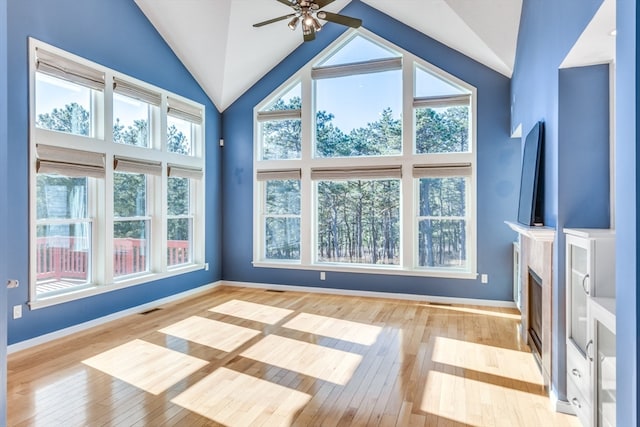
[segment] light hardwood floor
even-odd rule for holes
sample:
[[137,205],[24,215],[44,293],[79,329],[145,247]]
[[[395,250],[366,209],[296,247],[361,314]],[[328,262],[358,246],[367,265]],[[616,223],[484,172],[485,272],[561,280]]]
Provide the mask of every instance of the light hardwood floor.
[[142,314],[135,315],[8,356],[8,421],[10,426],[292,426],[579,426],[577,418],[552,412],[535,361],[518,337],[519,316],[516,310],[430,304],[418,302],[232,288],[222,288]]

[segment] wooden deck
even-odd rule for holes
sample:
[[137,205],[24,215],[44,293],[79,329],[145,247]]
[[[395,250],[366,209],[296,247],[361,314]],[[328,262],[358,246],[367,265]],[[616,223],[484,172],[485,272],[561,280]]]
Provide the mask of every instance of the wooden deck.
[[143,314],[134,315],[49,343],[8,356],[8,426],[309,426],[579,426],[577,418],[552,412],[534,358],[518,339],[519,316],[515,310],[465,306],[432,305],[416,302],[230,288],[222,288]]

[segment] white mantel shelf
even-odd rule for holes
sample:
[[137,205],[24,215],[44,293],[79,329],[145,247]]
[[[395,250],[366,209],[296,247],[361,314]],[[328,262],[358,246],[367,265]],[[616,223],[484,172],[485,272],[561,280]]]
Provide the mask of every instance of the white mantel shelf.
[[555,240],[555,236],[556,232],[555,228],[544,226],[527,226],[517,223],[509,221],[504,222],[513,230],[520,234],[537,241],[548,242],[552,242]]

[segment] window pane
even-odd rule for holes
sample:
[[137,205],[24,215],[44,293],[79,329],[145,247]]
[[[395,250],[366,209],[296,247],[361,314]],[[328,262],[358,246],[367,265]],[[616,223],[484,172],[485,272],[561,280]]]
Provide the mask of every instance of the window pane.
[[415,113],[416,133],[415,137],[416,145],[416,153],[420,154],[433,153],[442,153],[465,152],[469,151],[469,106],[453,106],[455,107],[431,108],[416,108]]
[[300,215],[300,180],[274,180],[266,182],[266,215],[289,214]]
[[467,234],[466,230],[467,222],[465,216],[467,211],[466,200],[467,178],[459,177],[451,178],[423,178],[419,180],[418,252],[418,266],[423,267],[452,268],[467,268],[466,248]]
[[415,72],[415,96],[418,97],[435,96],[460,95],[468,93],[468,91],[464,90],[429,72],[416,67]]
[[174,153],[188,155],[192,154],[193,137],[192,128],[193,124],[191,122],[171,116],[167,116],[167,137],[168,151]]
[[267,217],[265,221],[265,259],[296,260],[300,259],[300,217]]
[[427,216],[464,217],[466,213],[466,179],[461,177],[454,177],[452,178],[423,178],[419,180],[419,216]]
[[113,98],[113,136],[114,142],[125,144],[145,147],[149,146],[150,105],[144,102],[129,97],[114,93]]
[[91,89],[60,79],[36,72],[35,86],[35,103],[36,127],[86,136],[91,136]]
[[338,65],[371,60],[391,58],[400,56],[398,54],[360,36],[356,36],[321,64],[321,66],[327,66]]
[[401,70],[383,72],[319,80],[315,81],[316,89],[316,157],[337,157],[370,156],[400,154],[402,129],[400,115],[402,108],[402,91]]
[[[262,159],[266,160],[283,159],[296,159],[300,158],[301,144],[301,119],[290,119],[288,120],[278,120],[268,121],[261,123],[262,147]],[[301,108],[301,86],[298,84],[284,95],[278,99],[264,111],[296,110]]]
[[301,109],[301,84],[298,84],[292,88],[279,98],[276,100],[267,108],[263,111],[271,111],[290,110]]
[[37,225],[36,230],[36,292],[37,296],[60,293],[89,285],[91,281],[90,269],[91,249],[91,223],[87,221],[78,223],[64,223],[52,225]]
[[190,199],[189,194],[190,190],[189,185],[190,183],[188,178],[168,177],[168,201],[167,205],[168,209],[168,215],[185,215],[189,214],[189,201]]
[[147,205],[146,200],[146,174],[118,173],[114,173],[114,215],[117,217],[125,217],[146,216]]
[[175,218],[167,220],[168,232],[168,244],[167,262],[168,266],[190,263],[192,260],[191,254],[192,218]]
[[174,218],[174,216],[186,216],[190,214],[190,181],[188,178],[168,177],[168,213],[169,217],[167,221],[168,234],[167,241],[167,262],[169,266],[184,264],[192,262],[192,237],[193,217],[186,217]]
[[289,120],[279,120],[263,122],[261,125],[262,129],[262,159],[267,160],[294,159],[299,159],[301,155],[301,119],[291,119]]
[[37,175],[37,207],[36,211],[37,219],[78,219],[87,218],[87,177],[83,178],[67,177],[55,175]]
[[419,257],[419,267],[467,268],[466,247],[466,220],[447,220],[425,219],[419,221],[419,233],[418,237]]
[[400,245],[400,207],[400,180],[391,179],[389,180],[364,180],[340,182],[330,181],[319,182],[317,186],[318,191],[317,200],[318,211],[317,218],[318,235],[317,260],[321,262],[330,262],[353,263],[399,265]]
[[265,259],[288,260],[300,260],[300,180],[274,180],[265,182],[264,248],[264,255]]
[[149,235],[150,221],[146,220],[129,220],[125,221],[114,221],[114,276],[116,277],[140,273],[148,271],[149,245]]

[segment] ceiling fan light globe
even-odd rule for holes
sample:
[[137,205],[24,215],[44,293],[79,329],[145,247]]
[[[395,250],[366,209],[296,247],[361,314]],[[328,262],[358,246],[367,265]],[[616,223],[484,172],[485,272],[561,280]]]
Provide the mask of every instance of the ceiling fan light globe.
[[313,26],[315,31],[317,32],[321,30],[322,28],[322,27],[319,21],[315,17],[311,19],[313,20]]
[[318,11],[320,12],[317,12],[316,16],[321,19],[325,19],[326,17],[326,13],[322,11]]
[[304,24],[309,27],[312,27],[314,24],[314,19],[311,15],[307,14],[304,18]]
[[299,21],[299,17],[295,16],[288,24],[288,26],[292,31],[296,29],[298,25]]

